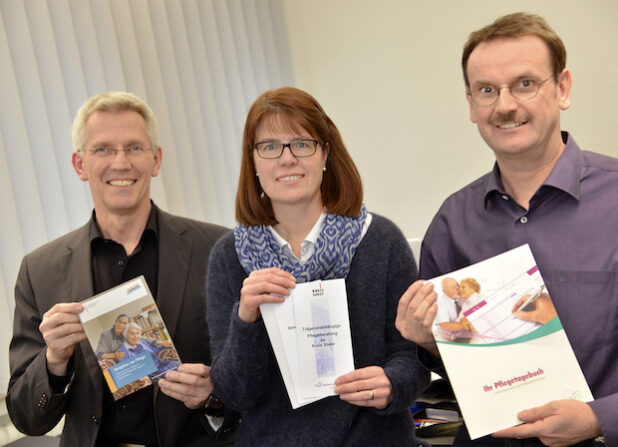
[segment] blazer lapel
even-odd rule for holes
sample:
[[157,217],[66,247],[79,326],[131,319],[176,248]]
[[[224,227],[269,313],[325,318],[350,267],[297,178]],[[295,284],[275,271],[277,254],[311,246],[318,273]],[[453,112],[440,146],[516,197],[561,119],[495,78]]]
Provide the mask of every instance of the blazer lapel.
[[[67,252],[61,256],[60,261],[62,265],[63,277],[63,282],[67,287],[66,301],[81,301],[92,296],[94,292],[93,287],[91,253],[89,235],[90,222],[78,231],[75,236],[67,245]],[[86,364],[88,373],[91,379],[96,396],[99,402],[102,401],[101,370],[98,361],[88,340],[83,340],[76,348],[76,355],[81,356]]]
[[158,289],[157,305],[172,338],[175,334],[186,286],[188,276],[192,243],[190,239],[184,236],[185,232],[184,226],[170,215],[156,208],[158,214],[159,246],[159,256]]

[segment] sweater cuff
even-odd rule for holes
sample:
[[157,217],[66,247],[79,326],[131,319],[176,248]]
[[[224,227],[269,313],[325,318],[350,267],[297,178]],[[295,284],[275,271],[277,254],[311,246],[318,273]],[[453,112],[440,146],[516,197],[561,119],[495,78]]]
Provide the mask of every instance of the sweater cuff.
[[417,345],[417,358],[419,362],[424,368],[441,376],[446,376],[446,371],[443,364],[441,359],[434,356],[430,352],[423,348]]

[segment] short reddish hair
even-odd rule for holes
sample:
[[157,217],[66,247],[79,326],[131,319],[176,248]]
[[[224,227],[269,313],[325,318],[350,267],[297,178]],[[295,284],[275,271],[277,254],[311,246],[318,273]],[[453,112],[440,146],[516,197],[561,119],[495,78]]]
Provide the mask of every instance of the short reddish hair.
[[283,87],[273,90],[267,91],[260,95],[251,106],[246,121],[243,135],[241,165],[236,201],[236,218],[239,223],[247,226],[260,225],[273,225],[277,223],[269,197],[261,197],[262,191],[256,173],[253,156],[256,131],[265,118],[277,116],[292,127],[305,129],[317,140],[323,148],[328,147],[329,153],[321,187],[322,201],[328,213],[354,217],[359,215],[362,203],[363,193],[360,175],[344,144],[338,129],[316,100],[306,92],[292,87]]
[[480,43],[489,41],[500,38],[515,38],[530,35],[534,35],[542,39],[547,46],[549,51],[552,65],[554,78],[558,80],[558,75],[563,71],[566,65],[566,50],[562,40],[543,18],[537,15],[521,12],[517,12],[497,18],[494,22],[470,34],[468,40],[464,46],[462,57],[462,67],[464,79],[466,87],[470,86],[467,71],[467,66],[469,58],[472,52]]

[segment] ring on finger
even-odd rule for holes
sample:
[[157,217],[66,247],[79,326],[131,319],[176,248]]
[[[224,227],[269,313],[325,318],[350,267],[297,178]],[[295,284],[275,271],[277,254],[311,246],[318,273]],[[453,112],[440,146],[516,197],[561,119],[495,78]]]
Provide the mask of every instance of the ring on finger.
[[373,400],[375,396],[374,391],[373,389],[368,390],[370,391],[370,396],[369,400]]

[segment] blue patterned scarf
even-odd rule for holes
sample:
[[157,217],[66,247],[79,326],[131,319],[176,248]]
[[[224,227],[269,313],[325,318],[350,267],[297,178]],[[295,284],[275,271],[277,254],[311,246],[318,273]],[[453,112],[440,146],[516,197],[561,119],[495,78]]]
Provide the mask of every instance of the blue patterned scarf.
[[282,252],[281,248],[268,227],[263,225],[253,226],[238,225],[234,230],[236,252],[241,265],[248,274],[255,270],[276,267],[291,273],[299,283],[322,279],[346,278],[349,272],[353,256],[361,240],[362,231],[367,215],[364,204],[358,217],[348,217],[332,214],[326,214],[316,244],[314,252],[308,261],[304,264],[294,257],[289,256]]

